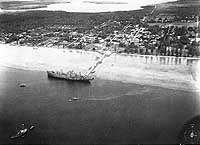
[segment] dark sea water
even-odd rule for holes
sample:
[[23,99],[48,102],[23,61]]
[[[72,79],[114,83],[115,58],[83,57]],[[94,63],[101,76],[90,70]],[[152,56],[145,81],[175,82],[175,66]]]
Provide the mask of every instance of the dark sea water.
[[[47,77],[46,72],[28,71],[10,68],[0,66],[0,144],[125,144],[148,143],[178,143],[177,137],[184,123],[189,119],[199,114],[200,102],[197,94],[186,91],[173,90],[156,87],[133,84],[127,84],[119,82],[115,82],[106,80],[101,80],[97,78],[89,84],[66,82],[68,81],[50,79]],[[35,127],[32,131],[28,132],[24,138],[10,139],[10,136],[14,135],[21,127],[22,122],[27,127],[34,125]],[[68,101],[73,97],[79,97],[81,100],[73,101]],[[20,87],[20,83],[25,83],[27,87]]]

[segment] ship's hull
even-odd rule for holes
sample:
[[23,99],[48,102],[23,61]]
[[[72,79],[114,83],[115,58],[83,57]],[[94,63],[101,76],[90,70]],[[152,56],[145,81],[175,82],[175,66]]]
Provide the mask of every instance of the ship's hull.
[[60,73],[52,71],[47,71],[47,73],[48,77],[58,79],[63,79],[69,81],[74,81],[83,82],[87,82],[87,83],[94,79],[95,78],[87,77],[83,77],[85,78],[81,77],[83,78],[79,77],[75,77],[73,78],[69,77],[64,73]]

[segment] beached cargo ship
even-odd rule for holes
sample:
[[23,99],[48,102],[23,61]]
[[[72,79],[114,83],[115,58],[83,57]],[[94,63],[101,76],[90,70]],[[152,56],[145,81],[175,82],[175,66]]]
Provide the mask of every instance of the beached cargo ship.
[[89,82],[94,79],[93,77],[86,75],[82,75],[80,72],[79,74],[74,72],[75,71],[69,71],[66,73],[58,71],[54,72],[56,71],[47,71],[48,77],[50,77],[60,79],[64,79],[70,81],[78,81],[85,82]]

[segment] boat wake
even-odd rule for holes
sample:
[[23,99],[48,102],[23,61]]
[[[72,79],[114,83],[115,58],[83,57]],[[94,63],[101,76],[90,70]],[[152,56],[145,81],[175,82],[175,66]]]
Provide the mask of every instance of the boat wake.
[[150,92],[151,90],[152,92],[152,89],[148,87],[149,88],[145,87],[141,87],[141,88],[134,89],[130,91],[129,91],[123,95],[129,96],[138,95],[139,95]]
[[98,98],[94,96],[86,99],[84,100],[93,101],[104,101],[116,99],[123,96],[124,95],[117,95],[109,94],[104,96],[98,97]]

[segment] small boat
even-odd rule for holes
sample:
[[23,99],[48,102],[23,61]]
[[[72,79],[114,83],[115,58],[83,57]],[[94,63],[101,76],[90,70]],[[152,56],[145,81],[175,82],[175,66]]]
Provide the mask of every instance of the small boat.
[[75,71],[69,71],[66,73],[61,72],[57,71],[56,72],[54,71],[47,71],[48,77],[60,79],[64,79],[70,81],[74,81],[85,82],[89,82],[94,79],[94,78],[87,75],[82,75],[80,72],[79,74],[74,72]]
[[22,87],[26,87],[26,84],[21,84],[18,86]]
[[32,125],[32,126],[29,127],[31,128],[24,128],[24,124],[22,124],[22,128],[24,129],[21,129],[17,132],[18,133],[10,137],[11,139],[20,138],[18,137],[23,137],[27,134],[28,130],[32,130],[36,127]]
[[77,97],[73,97],[72,100],[79,100],[81,99]]
[[69,100],[69,102],[76,101],[80,100],[80,98],[76,97],[71,97],[73,98],[69,98],[68,102]]
[[19,130],[19,132],[17,132],[17,134],[10,137],[12,139],[19,138],[20,137],[24,137],[24,136],[28,131],[28,129],[26,128],[24,129]]

